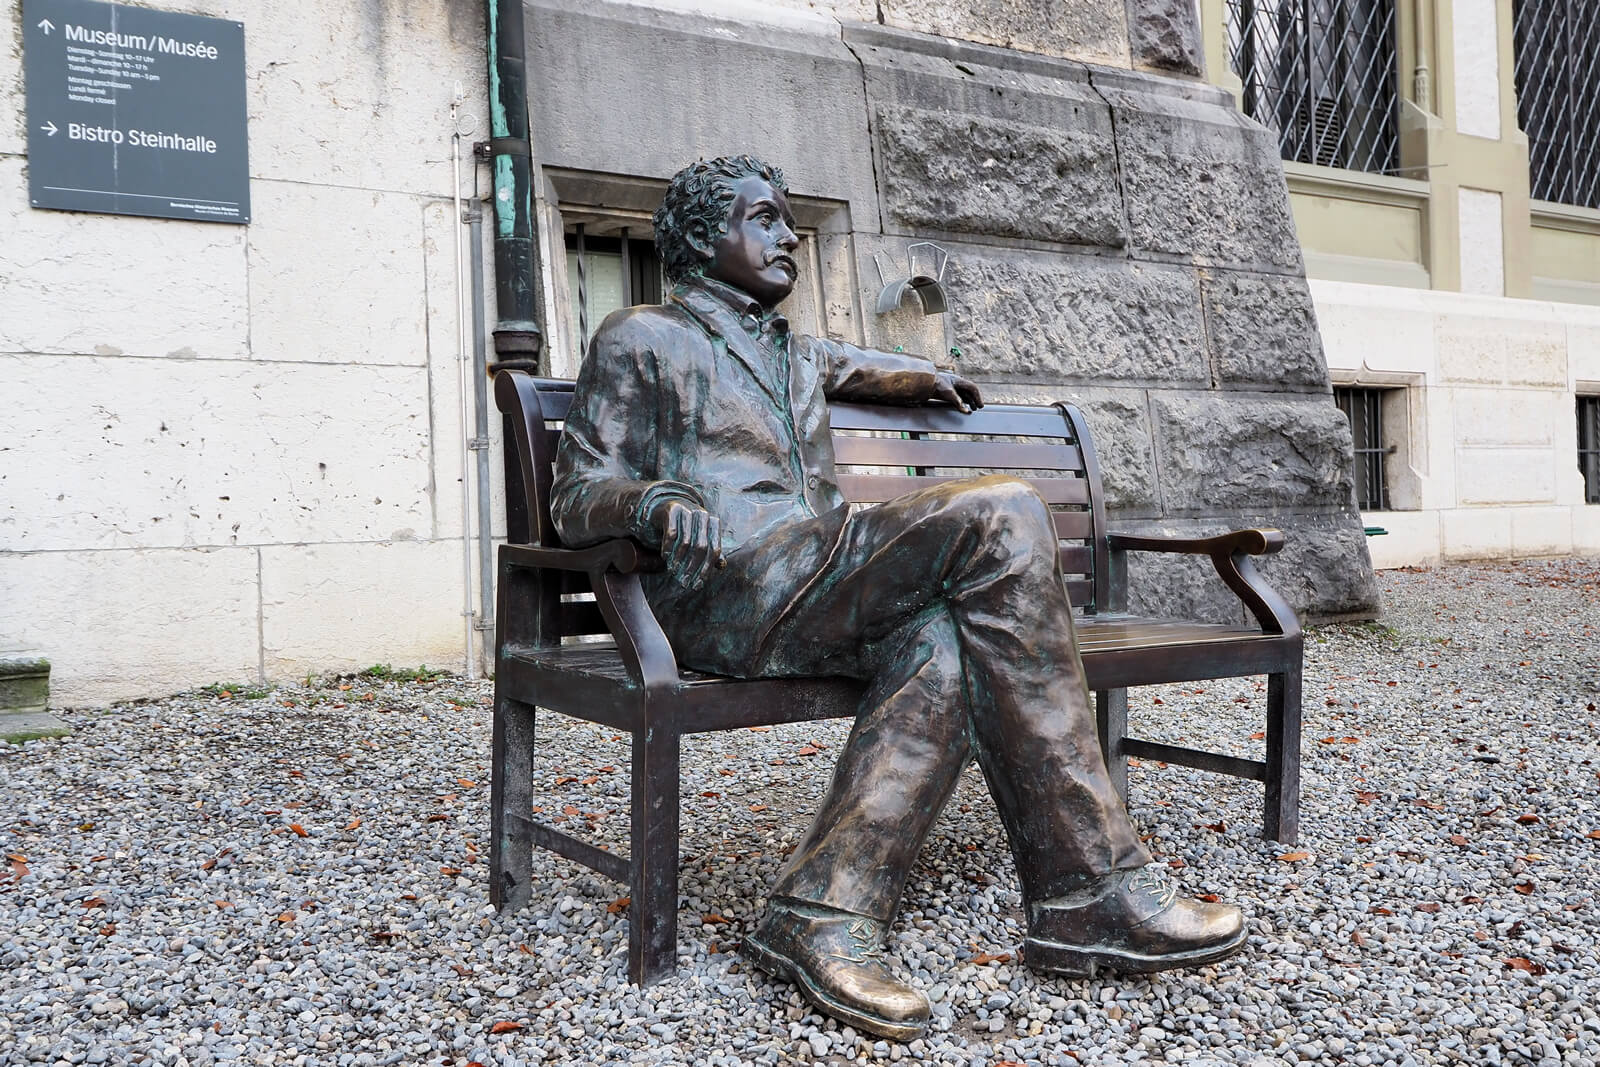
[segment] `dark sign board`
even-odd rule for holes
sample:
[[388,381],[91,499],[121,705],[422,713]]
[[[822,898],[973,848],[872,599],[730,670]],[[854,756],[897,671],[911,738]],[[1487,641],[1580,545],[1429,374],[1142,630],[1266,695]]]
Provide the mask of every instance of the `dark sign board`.
[[235,223],[250,222],[243,23],[90,0],[24,0],[24,57],[31,203],[34,207]]

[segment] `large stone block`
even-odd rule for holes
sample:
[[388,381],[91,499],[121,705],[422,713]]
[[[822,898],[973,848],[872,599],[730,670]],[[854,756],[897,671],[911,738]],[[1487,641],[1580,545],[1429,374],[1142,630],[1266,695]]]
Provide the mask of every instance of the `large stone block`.
[[1097,130],[1034,126],[990,117],[914,108],[882,108],[877,114],[884,201],[889,220],[913,231],[943,231],[1116,247],[1126,244],[1112,139]]
[[1352,497],[1352,441],[1348,422],[1329,398],[1293,397],[1282,394],[1169,394],[1153,396],[1152,404],[1157,424],[1164,503],[1169,512],[1213,513],[1274,508],[1349,507]]
[[1567,356],[1567,329],[1559,323],[1466,315],[1444,314],[1435,319],[1435,341],[1439,372],[1446,381],[1496,384],[1564,386],[1568,379]]
[[263,667],[268,679],[296,678],[308,672],[367,667],[375,663],[462,667],[464,644],[461,541],[439,541],[381,544],[278,545],[261,549]]
[[1209,382],[1197,281],[1192,270],[1094,257],[1001,252],[968,247],[956,249],[947,275],[954,343],[963,350],[963,368],[982,377],[1006,376],[1056,381],[1153,381],[1168,384]]
[[878,0],[881,22],[893,27],[993,45],[1026,52],[1126,66],[1128,62],[1128,33],[1124,0]]
[[1128,24],[1131,57],[1135,66],[1199,76],[1204,73],[1203,44],[1197,10],[1192,0],[1127,0]]
[[[1355,512],[1327,515],[1263,515],[1246,512],[1217,518],[1169,521],[1159,524],[1113,522],[1114,527],[1125,531],[1191,537],[1220,533],[1231,529],[1263,527],[1283,530],[1286,546],[1277,554],[1256,560],[1259,570],[1305,622],[1353,616],[1370,617],[1379,610],[1379,596],[1359,516]],[[1128,553],[1129,608],[1137,613],[1221,622],[1255,622],[1218,577],[1208,557],[1144,553]]]
[[1277,140],[1271,132],[1238,113],[1230,96],[1219,89],[1128,72],[1095,71],[1094,81],[1112,105],[1132,243],[1135,252],[1207,265],[1222,265],[1304,275]]
[[[424,296],[432,291],[424,284],[422,214],[425,202],[411,195],[257,180],[252,188],[255,219],[248,231],[252,356],[262,360],[421,365],[425,361]],[[442,295],[454,296],[453,269]]]
[[1328,370],[1321,346],[1315,306],[1303,277],[1213,271],[1202,274],[1202,292],[1204,297],[1210,347],[1222,382],[1328,389]]
[[0,633],[21,633],[51,661],[52,704],[70,707],[168,693],[210,682],[255,679],[259,668],[257,554],[253,548],[0,553]]
[[846,25],[843,35],[866,73],[868,100],[875,127],[886,229],[899,233],[962,233],[1121,248],[1126,242],[1111,115],[1105,101],[1096,93],[1082,64],[873,26]]
[[[871,232],[880,228],[860,65],[841,40],[839,23],[832,18],[776,8],[741,7],[736,13],[655,9],[603,0],[535,0],[527,5],[530,93],[536,153],[542,165],[583,171],[664,179],[695,159],[742,151],[756,152],[784,169],[794,193],[847,201],[855,228]],[[641,121],[639,105],[648,101],[649,119]]]
[[210,546],[341,539],[380,540],[431,536],[434,514],[426,369],[157,359],[0,356],[0,395],[7,397],[8,448],[0,449],[0,545],[12,550]]
[[109,355],[172,356],[182,359],[241,358],[247,354],[249,330],[246,302],[246,227],[30,209],[21,158],[0,159],[0,195],[10,215],[0,247],[0,351]]
[[1258,562],[1261,572],[1307,622],[1354,617],[1372,618],[1381,610],[1380,598],[1360,515],[1353,511],[1319,516],[1281,517],[1263,516],[1248,525],[1276,526],[1285,532],[1286,542],[1283,551]]

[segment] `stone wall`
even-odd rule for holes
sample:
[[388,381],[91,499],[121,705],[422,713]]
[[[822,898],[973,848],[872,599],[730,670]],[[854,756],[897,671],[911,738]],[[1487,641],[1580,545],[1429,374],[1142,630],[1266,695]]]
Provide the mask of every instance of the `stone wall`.
[[321,0],[284,6],[236,0],[162,0],[160,7],[244,22],[253,223],[243,226],[34,210],[28,205],[20,0],[0,0],[0,388],[6,414],[0,449],[0,642],[52,660],[55,702],[68,705],[155,694],[206,683],[289,677],[374,663],[463,665],[460,467],[450,150],[452,97],[457,83],[483,127],[483,6],[471,0]]
[[[693,158],[749,149],[785,167],[795,197],[840,208],[820,243],[848,254],[822,257],[823,306],[836,309],[815,327],[883,348],[961,350],[957,364],[998,399],[1077,401],[1095,427],[1116,527],[1198,534],[1246,524],[1284,527],[1291,547],[1264,567],[1299,610],[1312,617],[1372,614],[1377,597],[1359,517],[1351,508],[1351,441],[1346,421],[1334,406],[1274,138],[1238,114],[1227,94],[1190,79],[1139,72],[1131,54],[1073,44],[1066,28],[1103,9],[1127,49],[1123,3],[1041,4],[1038,18],[1011,18],[1031,5],[1007,0],[917,5],[881,4],[882,24],[789,11],[778,17],[717,6],[721,19],[692,10],[573,0],[538,0],[529,6],[537,160],[546,167],[659,181]],[[903,260],[907,244],[934,239],[952,253],[946,287],[951,311],[935,323],[873,313],[880,261]],[[1204,561],[1143,558],[1133,564],[1134,601],[1217,619],[1237,614]],[[1133,2],[1152,38],[1179,48],[1150,18],[1172,5]],[[651,99],[652,122],[639,124],[617,101]],[[622,59],[601,70],[588,60],[601,53]],[[1063,54],[1111,61],[1091,65]]]

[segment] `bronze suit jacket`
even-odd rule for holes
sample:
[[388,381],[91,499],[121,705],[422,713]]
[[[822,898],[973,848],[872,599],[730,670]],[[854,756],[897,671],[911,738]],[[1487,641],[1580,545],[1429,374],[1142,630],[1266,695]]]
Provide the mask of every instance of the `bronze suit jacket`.
[[741,675],[749,670],[762,639],[806,581],[821,568],[848,514],[836,483],[826,401],[917,403],[932,395],[936,368],[921,357],[862,349],[847,343],[789,333],[781,316],[767,315],[743,293],[714,281],[699,279],[674,287],[664,305],[627,308],[609,316],[592,339],[558,449],[551,503],[554,525],[565,543],[574,547],[627,535],[654,547],[659,539],[647,523],[650,512],[664,496],[698,503],[719,518],[727,567],[715,571],[699,590],[687,589],[664,574],[645,577],[646,592],[686,665]]

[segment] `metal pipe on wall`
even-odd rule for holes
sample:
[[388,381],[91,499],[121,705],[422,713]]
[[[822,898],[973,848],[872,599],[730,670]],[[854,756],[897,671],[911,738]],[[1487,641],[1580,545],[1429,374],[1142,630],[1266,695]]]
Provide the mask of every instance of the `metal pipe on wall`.
[[494,242],[496,304],[498,321],[493,332],[498,367],[517,367],[537,371],[542,344],[541,330],[537,320],[538,262],[532,199],[532,158],[529,122],[523,0],[486,0],[488,78],[491,136],[486,149],[491,167],[496,224]]
[[474,200],[468,210],[472,308],[472,321],[475,413],[474,436],[468,445],[476,454],[480,612],[476,628],[483,636],[481,644],[486,673],[493,670],[492,657],[495,646],[495,626],[493,522],[491,511],[491,463],[489,451],[489,410],[487,390],[487,334],[485,310],[485,279],[483,265],[483,210],[481,202]]

